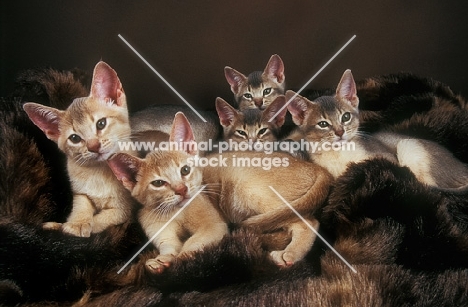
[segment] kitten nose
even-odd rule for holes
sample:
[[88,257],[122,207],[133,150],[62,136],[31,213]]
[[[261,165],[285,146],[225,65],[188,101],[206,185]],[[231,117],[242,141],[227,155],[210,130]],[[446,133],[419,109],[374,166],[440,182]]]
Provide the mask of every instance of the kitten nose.
[[335,133],[337,136],[342,137],[344,133],[344,129],[339,129],[341,130],[336,130]]
[[97,139],[92,139],[88,141],[87,141],[86,145],[88,150],[91,152],[98,153],[99,153],[100,147],[101,145],[99,140]]
[[179,185],[173,188],[174,191],[176,195],[180,195],[184,197],[186,196],[188,189],[186,185],[182,184],[183,185]]
[[260,108],[262,107],[263,103],[263,98],[254,98],[254,102],[257,107]]

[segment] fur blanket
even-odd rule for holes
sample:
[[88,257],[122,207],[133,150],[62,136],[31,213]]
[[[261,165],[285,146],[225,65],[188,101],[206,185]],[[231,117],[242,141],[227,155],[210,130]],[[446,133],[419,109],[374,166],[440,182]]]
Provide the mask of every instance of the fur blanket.
[[[149,247],[121,274],[116,273],[147,240],[139,226],[135,222],[117,226],[87,238],[70,237],[58,232],[42,230],[40,224],[45,221],[65,219],[71,208],[71,195],[62,154],[29,120],[21,108],[23,101],[34,101],[62,108],[75,97],[87,96],[86,77],[78,71],[60,72],[50,69],[27,71],[19,77],[17,91],[0,102],[0,305],[55,306],[395,306],[468,306],[468,192],[451,193],[430,188],[419,183],[409,170],[384,160],[373,160],[351,165],[346,173],[336,181],[327,201],[320,210],[321,234],[357,270],[355,274],[318,238],[306,259],[287,269],[279,269],[269,261],[265,245],[267,240],[246,229],[235,230],[218,245],[177,261],[161,275],[150,275],[142,268],[145,261],[156,253]],[[436,81],[407,74],[399,74],[372,78],[358,82],[358,93],[361,102],[363,129],[369,132],[386,129],[417,137],[434,140],[451,150],[457,158],[468,164],[468,110],[464,99],[453,94],[447,86]],[[310,91],[310,98],[326,91]]]

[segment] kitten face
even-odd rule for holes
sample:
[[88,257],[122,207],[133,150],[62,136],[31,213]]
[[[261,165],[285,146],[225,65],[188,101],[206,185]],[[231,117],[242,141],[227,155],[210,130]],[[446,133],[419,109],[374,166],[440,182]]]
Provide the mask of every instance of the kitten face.
[[[154,210],[162,215],[171,214],[175,210],[182,206],[183,202],[194,196],[201,186],[202,178],[202,172],[191,165],[189,159],[194,157],[197,153],[188,145],[187,148],[171,151],[155,151],[151,152],[143,159],[138,158],[129,154],[121,153],[114,155],[108,162],[109,166],[117,178],[131,192],[132,196],[144,206]],[[170,142],[184,142],[185,144],[194,142],[193,131],[185,116],[179,111],[175,116],[169,139]]]
[[95,67],[91,87],[91,94],[87,97],[75,99],[65,111],[34,103],[26,103],[23,107],[32,121],[45,133],[47,137],[57,143],[59,148],[66,154],[70,161],[74,161],[79,165],[90,165],[107,160],[113,154],[119,151],[118,142],[128,140],[131,133],[125,95],[119,79],[116,73],[110,66],[103,62],[99,62]]
[[119,151],[118,142],[129,139],[131,133],[129,123],[127,110],[114,104],[111,100],[103,100],[90,97],[84,98],[76,99],[66,112],[61,117],[59,127],[60,134],[57,141],[59,147],[70,158],[82,165],[105,161],[113,154]]
[[183,201],[192,198],[200,188],[202,180],[202,174],[199,169],[190,166],[188,159],[192,156],[180,151],[175,152],[152,152],[146,156],[137,177],[137,182],[132,192],[133,197],[146,207],[156,210],[162,215],[169,214],[183,205]]
[[348,69],[344,74],[337,88],[336,96],[323,96],[311,101],[291,91],[287,91],[286,96],[288,100],[292,100],[287,109],[291,112],[294,122],[299,126],[299,130],[307,140],[318,142],[326,142],[349,141],[353,139],[356,135],[359,127],[358,108],[358,99],[356,93],[356,87],[351,73]]
[[284,66],[281,58],[277,55],[273,55],[262,73],[262,71],[257,71],[253,72],[247,76],[230,67],[225,67],[225,77],[230,85],[239,109],[240,110],[251,108],[255,108],[264,109],[280,95],[284,94],[285,85]]
[[[285,96],[278,96],[263,112],[259,109],[245,109],[241,111],[236,110],[221,98],[217,98],[216,103],[216,108],[224,131],[223,136],[224,140],[230,139],[237,142],[246,142],[250,141],[255,142],[274,141],[278,139],[280,129],[284,122],[287,109],[282,107],[286,104]],[[280,111],[281,107],[284,109]],[[274,119],[270,121],[271,117]]]

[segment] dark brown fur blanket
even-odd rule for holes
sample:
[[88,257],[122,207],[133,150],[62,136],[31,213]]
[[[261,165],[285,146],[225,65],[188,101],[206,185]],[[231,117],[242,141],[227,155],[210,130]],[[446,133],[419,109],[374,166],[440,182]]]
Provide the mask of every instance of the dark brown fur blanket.
[[[334,185],[327,202],[320,211],[321,233],[358,272],[353,272],[318,238],[307,258],[288,269],[278,269],[268,259],[264,244],[266,240],[247,230],[236,230],[219,244],[187,258],[181,259],[161,275],[149,275],[143,268],[143,262],[155,253],[148,247],[134,263],[121,274],[116,272],[147,241],[139,226],[134,223],[113,227],[90,238],[78,238],[40,229],[41,222],[48,220],[64,220],[71,209],[70,189],[64,165],[64,158],[53,143],[48,140],[29,121],[20,105],[25,101],[34,101],[62,108],[75,97],[86,96],[86,77],[78,71],[62,72],[50,70],[29,70],[20,76],[17,91],[0,102],[0,305],[13,306],[199,306],[468,306],[468,192],[451,193],[432,189],[418,183],[410,171],[383,160],[374,160],[352,165]],[[406,73],[372,78],[358,82],[364,130],[371,132],[384,128],[417,137],[435,140],[449,149],[463,162],[468,163],[468,113],[465,100],[453,94],[446,85]],[[309,92],[312,97],[324,91]]]

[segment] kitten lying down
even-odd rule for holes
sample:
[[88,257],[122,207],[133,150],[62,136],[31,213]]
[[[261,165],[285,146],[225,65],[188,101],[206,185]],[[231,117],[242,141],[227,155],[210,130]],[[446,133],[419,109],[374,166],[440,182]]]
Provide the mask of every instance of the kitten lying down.
[[[173,262],[175,258],[182,254],[201,250],[206,246],[219,242],[228,232],[228,227],[221,214],[206,195],[202,193],[195,195],[202,188],[202,170],[190,166],[189,159],[196,155],[196,151],[186,148],[188,150],[156,151],[149,152],[144,159],[123,153],[116,154],[108,162],[116,177],[131,194],[142,206],[138,213],[138,218],[148,238],[152,238],[159,230],[161,232],[154,238],[153,243],[160,253],[157,257],[146,262],[146,268],[153,273],[160,273]],[[169,140],[173,142],[194,142],[193,132],[185,116],[181,113],[177,113],[175,117]],[[181,213],[164,228],[163,227],[190,198],[196,196]]]
[[[379,132],[372,135],[366,135],[359,132],[359,101],[354,80],[350,70],[346,70],[343,75],[337,87],[335,96],[323,96],[311,101],[291,91],[286,91],[286,98],[292,102],[287,106],[298,129],[288,137],[295,141],[304,140],[318,144],[318,150],[309,150],[310,159],[328,169],[335,178],[341,176],[352,162],[356,163],[373,158],[383,158],[410,169],[419,181],[429,186],[441,189],[456,190],[468,188],[468,167],[456,158],[447,149],[435,142],[422,139],[416,139],[403,135],[391,132]],[[323,150],[325,144],[335,144],[339,150]],[[344,146],[352,142],[355,146],[348,150]]]

